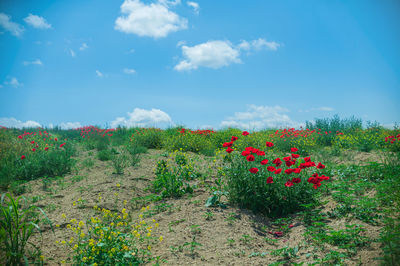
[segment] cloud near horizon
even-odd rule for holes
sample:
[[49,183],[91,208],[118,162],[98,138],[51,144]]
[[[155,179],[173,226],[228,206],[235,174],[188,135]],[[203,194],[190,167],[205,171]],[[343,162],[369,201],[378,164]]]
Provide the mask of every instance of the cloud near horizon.
[[132,113],[128,112],[126,117],[118,117],[113,121],[111,123],[111,128],[115,128],[119,126],[124,127],[167,127],[174,124],[171,118],[168,114],[161,110],[152,108],[151,110],[147,110],[139,108],[135,108]]
[[247,110],[243,112],[235,112],[233,116],[229,117],[220,123],[221,128],[233,127],[242,129],[251,130],[260,130],[268,128],[275,128],[298,127],[303,125],[290,119],[290,117],[286,114],[289,110],[278,105],[274,106],[258,106],[253,104],[247,106]]
[[41,123],[40,125],[38,122],[31,120],[30,120],[23,122],[12,117],[11,118],[1,117],[0,120],[0,126],[3,126],[9,128],[17,128],[19,129],[33,127],[41,127]]

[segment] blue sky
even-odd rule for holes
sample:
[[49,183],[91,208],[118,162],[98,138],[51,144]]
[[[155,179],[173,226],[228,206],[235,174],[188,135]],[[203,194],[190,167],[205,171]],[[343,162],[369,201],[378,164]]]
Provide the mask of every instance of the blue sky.
[[400,121],[400,27],[400,1],[393,1],[212,1],[124,0],[116,1],[27,1],[0,1],[0,124],[7,126],[40,125],[61,125],[66,128],[82,125],[164,126],[174,124],[182,124],[192,128],[234,126],[249,129],[259,129],[269,127],[299,126],[307,120],[328,117],[338,114],[342,117],[356,116],[366,120],[375,120],[387,126]]

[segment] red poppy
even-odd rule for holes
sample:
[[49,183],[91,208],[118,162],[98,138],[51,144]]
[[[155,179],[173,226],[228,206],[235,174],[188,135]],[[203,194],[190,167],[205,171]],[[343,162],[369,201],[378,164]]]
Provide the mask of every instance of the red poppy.
[[250,155],[250,151],[245,150],[244,152],[243,150],[242,154],[241,152],[242,156],[246,156]]
[[44,150],[46,151],[50,148],[47,147],[45,147]]
[[272,162],[277,166],[275,167],[279,167],[282,163],[283,162],[279,159],[281,158],[277,158]]
[[251,152],[252,152],[254,148],[250,146],[248,147],[246,147],[245,150]]
[[243,130],[242,135],[245,136],[249,135],[249,132],[245,131],[244,132]]
[[291,152],[297,152],[299,150],[296,148],[291,148]]
[[230,152],[235,151],[230,147],[228,147],[226,151],[228,153],[232,153]]
[[256,158],[252,155],[248,155],[246,159],[248,160],[246,161],[254,161],[255,159]]
[[58,139],[56,138],[54,138],[54,141],[58,141]]
[[282,169],[280,168],[275,170],[275,174],[280,174],[282,171]]
[[284,172],[289,175],[290,174],[293,172],[293,169],[289,168],[288,170],[287,168]]
[[305,157],[304,160],[306,162],[311,162],[311,161],[310,157]]
[[274,232],[274,235],[277,237],[282,237],[283,236],[283,232],[279,232],[281,231],[277,232]]
[[34,141],[29,142],[32,144],[33,144],[36,142]]
[[259,171],[258,168],[251,168],[248,170],[252,173],[257,173]]
[[271,176],[267,178],[266,183],[269,184],[273,183],[273,178]]
[[297,154],[292,154],[292,158],[299,158],[301,156]]
[[21,156],[21,160],[25,159],[26,157],[27,156],[23,155]]
[[34,148],[32,148],[32,151],[35,152],[37,150]]
[[291,160],[292,158],[289,156],[285,157],[284,156],[283,160],[286,161],[286,162]]
[[23,138],[21,135],[17,137],[20,139],[24,139]]
[[299,178],[293,178],[292,181],[294,183],[300,183],[301,181],[301,179]]
[[238,140],[238,137],[234,136],[232,136],[231,141],[235,141]]
[[261,165],[266,165],[268,163],[268,159],[265,159],[261,161]]
[[64,146],[66,143],[61,143],[63,144],[60,144],[59,148],[60,146],[60,148]]
[[266,142],[266,147],[272,147],[275,145],[271,142]]
[[268,166],[267,169],[268,171],[273,172],[277,169],[276,168],[272,166]]
[[324,166],[320,161],[317,166],[318,169],[324,169],[325,168],[325,164]]
[[302,169],[300,168],[295,168],[293,171],[294,173],[299,174],[300,173]]
[[293,186],[293,182],[289,180],[285,183],[286,188],[287,187],[289,187]]
[[233,142],[227,142],[223,144],[223,147],[231,147],[233,144]]

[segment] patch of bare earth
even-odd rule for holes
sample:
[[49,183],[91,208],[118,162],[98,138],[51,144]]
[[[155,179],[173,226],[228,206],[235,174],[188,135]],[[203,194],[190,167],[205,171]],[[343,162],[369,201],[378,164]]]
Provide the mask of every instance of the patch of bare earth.
[[[211,182],[207,179],[205,183],[195,180],[197,187],[192,196],[185,196],[179,199],[169,199],[162,202],[167,208],[161,210],[149,219],[156,219],[160,226],[156,233],[163,236],[165,240],[152,248],[153,255],[158,256],[163,260],[165,265],[266,265],[280,260],[281,257],[271,255],[269,251],[289,247],[299,247],[298,257],[291,261],[296,262],[312,263],[314,254],[320,257],[336,247],[328,247],[323,251],[316,249],[306,241],[304,235],[306,228],[295,216],[293,221],[294,227],[290,229],[281,237],[277,237],[272,234],[279,230],[269,219],[229,205],[226,209],[218,208],[209,208],[204,205],[211,192],[203,185]],[[162,159],[162,151],[156,150],[149,150],[147,154],[142,155],[138,167],[128,167],[123,175],[113,175],[113,169],[108,162],[101,162],[87,152],[82,152],[79,158],[80,162],[91,157],[95,165],[91,167],[81,167],[73,173],[57,181],[53,181],[47,190],[43,191],[43,183],[40,179],[30,182],[31,192],[23,195],[31,199],[39,194],[42,198],[34,204],[43,208],[54,225],[58,223],[54,235],[49,226],[43,226],[43,242],[39,241],[38,234],[35,238],[41,245],[47,264],[52,265],[58,265],[60,261],[68,259],[70,250],[64,245],[55,243],[56,241],[67,240],[72,236],[66,227],[70,219],[84,220],[94,212],[93,205],[110,209],[122,210],[124,199],[128,202],[128,211],[136,218],[142,204],[130,201],[135,198],[152,194],[146,189],[155,178],[154,168],[158,160]],[[357,256],[346,262],[350,264],[375,265],[379,264],[373,258],[379,256],[380,251],[377,242],[372,244],[358,252]],[[366,229],[365,234],[372,239],[378,238],[380,228],[354,220],[350,222],[364,225]],[[347,221],[343,220],[333,220],[328,225],[336,230],[344,228]],[[191,251],[188,244],[193,241],[201,244]],[[150,210],[156,210],[160,202],[150,203]],[[325,208],[329,209],[334,207],[328,203]],[[67,221],[61,217],[62,212],[66,215]],[[206,212],[214,214],[207,218]],[[98,203],[99,195],[103,199]]]

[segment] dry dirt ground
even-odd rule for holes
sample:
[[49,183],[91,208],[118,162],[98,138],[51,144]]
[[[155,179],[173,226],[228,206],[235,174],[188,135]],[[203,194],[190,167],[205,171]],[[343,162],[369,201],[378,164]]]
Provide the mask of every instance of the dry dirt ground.
[[[154,256],[159,256],[163,261],[160,265],[266,265],[279,261],[281,257],[271,255],[269,251],[287,247],[299,247],[298,257],[293,262],[313,263],[313,255],[322,255],[328,253],[332,247],[327,246],[323,252],[307,244],[304,236],[305,228],[301,221],[295,217],[293,221],[294,227],[281,237],[275,237],[270,233],[278,230],[269,219],[229,205],[226,209],[205,207],[205,202],[210,195],[210,191],[204,185],[213,181],[207,179],[205,183],[196,180],[197,187],[192,195],[183,197],[179,199],[169,199],[162,202],[164,209],[150,218],[157,220],[160,226],[156,233],[163,235],[164,241],[153,247],[152,251]],[[97,159],[95,152],[82,151],[79,156],[77,169],[72,174],[54,180],[44,188],[43,180],[36,180],[27,184],[29,192],[22,195],[34,201],[36,205],[44,209],[53,224],[59,224],[54,233],[50,230],[49,226],[44,226],[43,240],[39,241],[38,235],[35,235],[35,241],[41,245],[46,264],[51,265],[59,265],[61,260],[67,260],[69,249],[55,241],[68,240],[71,235],[61,214],[65,213],[67,219],[85,220],[93,210],[94,205],[110,209],[115,208],[115,202],[116,196],[118,208],[122,209],[124,199],[128,202],[127,209],[135,217],[145,203],[131,199],[152,194],[147,188],[155,178],[154,169],[157,161],[163,159],[163,151],[155,150],[151,150],[141,156],[141,161],[137,167],[128,167],[123,175],[115,175],[109,162],[102,162]],[[377,265],[378,263],[374,258],[380,256],[380,251],[378,242],[372,242],[370,246],[363,248],[353,259],[345,261],[349,265]],[[380,226],[372,226],[356,220],[350,222],[364,225],[367,230],[365,234],[373,239],[378,238]],[[186,248],[180,248],[187,242],[191,242],[193,238],[201,245],[192,253]],[[336,230],[344,228],[347,222],[343,220],[332,220],[328,225]],[[150,203],[150,210],[161,209],[156,207],[161,202]],[[197,156],[199,161],[203,161],[205,166],[211,159]],[[95,164],[90,167],[85,167],[85,160],[92,160]],[[330,202],[323,208],[330,209],[334,207],[334,203]],[[214,213],[210,219],[206,219],[206,212]],[[101,204],[97,202],[100,194],[102,198]],[[74,204],[79,198],[81,203]]]

